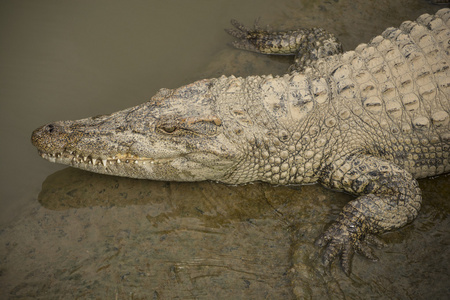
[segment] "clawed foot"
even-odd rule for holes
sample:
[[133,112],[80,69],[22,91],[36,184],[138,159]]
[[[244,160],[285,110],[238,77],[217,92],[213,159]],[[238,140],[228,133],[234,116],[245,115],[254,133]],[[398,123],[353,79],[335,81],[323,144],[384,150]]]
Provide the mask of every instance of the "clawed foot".
[[246,26],[235,20],[231,20],[231,24],[235,27],[232,29],[225,29],[226,32],[237,39],[231,44],[236,48],[259,53],[275,55],[294,55],[298,52],[300,44],[307,38],[311,30],[301,30],[272,32],[268,26],[267,29],[261,29],[256,21],[253,29],[247,28]]
[[368,245],[369,244],[373,245],[379,248],[381,248],[387,245],[382,240],[373,235],[368,233],[364,233],[364,231],[361,227],[351,223],[349,224],[344,224],[340,222],[336,222],[322,234],[316,242],[316,245],[322,247],[327,245],[323,255],[323,263],[327,266],[340,255],[342,268],[346,275],[349,276],[351,272],[351,263],[355,251],[373,261],[379,260]]
[[261,48],[263,45],[261,44],[263,39],[269,35],[268,31],[261,30],[258,24],[258,20],[255,22],[254,29],[247,28],[246,26],[236,20],[232,19],[231,24],[235,27],[232,29],[225,29],[226,32],[232,36],[238,39],[231,44],[236,48],[253,52],[264,53]]

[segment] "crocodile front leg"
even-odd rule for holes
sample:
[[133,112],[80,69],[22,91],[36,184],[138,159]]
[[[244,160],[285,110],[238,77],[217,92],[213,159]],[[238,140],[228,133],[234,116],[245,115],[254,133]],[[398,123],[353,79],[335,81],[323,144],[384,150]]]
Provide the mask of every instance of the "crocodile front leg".
[[302,29],[289,31],[271,32],[267,30],[263,30],[256,27],[253,29],[249,29],[242,24],[235,20],[230,21],[236,29],[226,29],[226,32],[239,40],[232,43],[232,45],[239,49],[265,54],[274,55],[295,55],[295,64],[290,67],[291,70],[301,71],[310,66],[318,59],[324,57],[340,53],[343,51],[341,44],[335,36],[321,28]]
[[351,155],[338,161],[324,170],[321,179],[321,183],[328,187],[340,189],[360,196],[356,199],[348,203],[343,209],[338,218],[317,241],[318,246],[327,246],[323,258],[326,265],[330,264],[336,257],[341,256],[341,266],[346,274],[350,275],[352,258],[355,251],[373,260],[377,260],[367,242],[378,246],[382,244],[374,235],[401,227],[410,222],[416,217],[421,205],[421,192],[417,182],[411,174],[388,161],[374,157],[362,155]]

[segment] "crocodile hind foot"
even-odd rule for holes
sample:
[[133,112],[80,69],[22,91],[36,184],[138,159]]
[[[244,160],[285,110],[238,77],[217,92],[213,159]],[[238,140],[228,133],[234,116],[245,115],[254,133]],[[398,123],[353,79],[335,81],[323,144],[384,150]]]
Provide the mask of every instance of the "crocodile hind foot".
[[349,276],[351,272],[351,264],[355,252],[373,261],[378,261],[378,257],[374,253],[372,249],[369,245],[372,245],[379,249],[380,249],[388,245],[375,235],[367,232],[368,224],[363,222],[355,217],[347,217],[352,215],[347,206],[341,214],[339,220],[332,224],[316,241],[316,246],[323,247],[327,246],[323,254],[323,263],[328,267],[336,258],[340,258],[341,262],[341,266],[346,275]]
[[342,45],[334,35],[321,28],[302,29],[287,31],[272,32],[268,30],[262,30],[256,25],[254,29],[250,29],[236,20],[231,20],[231,24],[236,28],[232,29],[226,29],[227,33],[238,39],[231,44],[236,48],[264,54],[275,55],[295,55],[295,63],[291,68],[291,70],[301,71],[307,67],[312,66],[314,62],[321,58],[343,52]]
[[339,188],[359,196],[355,199],[346,204],[336,220],[315,243],[319,246],[326,246],[323,257],[323,261],[327,265],[340,256],[342,268],[346,274],[350,274],[352,258],[355,252],[359,253],[372,260],[378,260],[368,244],[380,247],[384,244],[375,235],[401,227],[412,221],[417,215],[421,205],[421,192],[416,181],[411,174],[391,162],[375,157],[360,154],[348,156],[341,161],[333,163],[323,170],[321,181],[324,185],[333,188]]

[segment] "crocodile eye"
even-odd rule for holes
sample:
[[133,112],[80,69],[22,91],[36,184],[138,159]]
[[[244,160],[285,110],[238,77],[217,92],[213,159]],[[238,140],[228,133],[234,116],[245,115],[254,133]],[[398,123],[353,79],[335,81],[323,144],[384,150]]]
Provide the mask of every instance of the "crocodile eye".
[[167,125],[165,126],[161,126],[160,129],[166,133],[170,133],[169,134],[176,132],[175,131],[179,128],[173,125]]

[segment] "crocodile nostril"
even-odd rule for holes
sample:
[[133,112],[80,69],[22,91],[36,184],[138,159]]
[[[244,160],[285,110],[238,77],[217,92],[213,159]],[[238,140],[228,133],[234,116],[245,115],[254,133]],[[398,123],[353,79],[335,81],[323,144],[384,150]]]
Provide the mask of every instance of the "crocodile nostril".
[[50,133],[51,133],[55,130],[55,126],[52,124],[50,124],[46,126],[46,130]]

